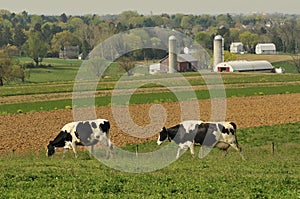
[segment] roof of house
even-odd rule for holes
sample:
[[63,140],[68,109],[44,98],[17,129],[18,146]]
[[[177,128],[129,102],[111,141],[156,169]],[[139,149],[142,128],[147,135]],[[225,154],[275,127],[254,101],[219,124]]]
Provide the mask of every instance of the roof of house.
[[[182,62],[197,62],[198,60],[191,55],[189,54],[178,54],[177,57],[177,62],[181,63]],[[161,60],[160,59],[160,64],[163,60],[168,59],[169,55],[166,56],[166,57]]]
[[264,50],[276,50],[276,48],[275,44],[271,43],[261,43],[257,44],[256,48],[258,48],[258,47]]
[[236,61],[224,62],[217,65],[216,67],[224,67],[228,66],[232,67],[233,71],[249,71],[254,70],[252,71],[259,70],[270,70],[274,68],[270,62],[266,61],[247,61],[241,60],[243,61]]
[[241,42],[233,42],[232,41],[231,46],[236,46],[243,45],[243,43]]
[[190,62],[197,62],[198,60],[191,55],[189,54],[178,54],[177,59],[178,62],[187,62],[185,61]]

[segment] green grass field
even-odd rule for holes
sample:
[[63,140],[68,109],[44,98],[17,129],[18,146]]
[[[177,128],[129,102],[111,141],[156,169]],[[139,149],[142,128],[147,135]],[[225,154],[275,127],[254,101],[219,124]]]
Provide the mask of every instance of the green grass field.
[[[178,160],[162,169],[148,173],[128,173],[112,169],[92,157],[86,152],[80,151],[77,160],[70,151],[63,160],[59,153],[51,158],[45,157],[44,152],[40,154],[30,153],[26,155],[8,154],[0,156],[0,188],[1,198],[281,198],[294,199],[300,197],[300,164],[299,160],[300,150],[300,123],[242,129],[238,130],[238,139],[247,160],[243,162],[236,151],[230,149],[228,155],[223,159],[221,150],[213,149],[203,160],[197,157],[192,158],[188,151]],[[140,152],[144,153],[157,150],[165,145],[157,146],[155,142],[151,142],[139,145]],[[122,150],[134,151],[135,145],[128,145]],[[271,149],[272,141],[275,145],[274,155]],[[195,147],[197,153],[200,147]],[[133,157],[132,162],[136,161]]]
[[[238,129],[238,139],[247,160],[243,162],[237,152],[230,148],[227,158],[223,158],[221,151],[214,149],[204,158],[192,158],[187,151],[181,158],[162,169],[146,173],[128,173],[112,169],[92,157],[85,151],[79,151],[79,158],[75,159],[71,151],[63,160],[60,153],[55,154],[52,158],[47,158],[44,151],[38,154],[34,151],[23,154],[16,154],[12,152],[8,154],[0,154],[0,199],[13,198],[107,198],[220,198],[284,198],[291,199],[300,198],[300,163],[299,159],[300,151],[300,122],[297,123]],[[236,73],[225,73],[221,75],[226,87],[226,97],[240,97],[279,94],[300,93],[300,75],[296,74],[291,63],[284,60],[288,57],[259,57],[268,58],[280,66],[285,64],[289,68],[286,74]],[[50,64],[52,67],[34,68],[30,69],[30,78],[26,80],[25,84],[13,83],[0,87],[0,97],[6,97],[13,96],[20,97],[28,95],[62,93],[71,93],[73,89],[74,78],[82,62],[75,60],[44,59],[44,65]],[[68,109],[72,107],[72,99],[59,100],[0,104],[0,115],[62,109]],[[130,97],[130,104],[140,104],[170,102],[178,101],[173,92],[166,91],[152,93],[136,93]],[[112,90],[120,77],[125,72],[119,70],[117,66],[113,64],[104,74],[110,78],[103,78],[97,87],[97,91]],[[192,86],[205,86],[205,81],[196,73],[182,73]],[[147,76],[125,77],[126,83],[121,85],[125,88],[134,86],[134,80],[140,80],[166,78],[166,76]],[[157,146],[155,142],[148,142],[139,145],[140,154],[158,150],[167,145]],[[111,95],[96,97],[96,106],[111,106]],[[195,93],[198,100],[211,98],[207,89],[198,89]],[[128,145],[121,148],[126,151],[135,152],[136,145]],[[155,82],[143,85],[143,88],[163,87]],[[192,93],[181,91],[188,100]],[[133,158],[128,165],[136,165],[137,158]],[[180,82],[169,82],[173,87],[180,86]],[[22,62],[31,62],[28,58]],[[271,148],[274,143],[274,154]],[[200,147],[195,147],[197,153]],[[251,55],[251,59],[258,58]],[[138,68],[138,72],[145,69]],[[151,165],[157,163],[152,161]]]

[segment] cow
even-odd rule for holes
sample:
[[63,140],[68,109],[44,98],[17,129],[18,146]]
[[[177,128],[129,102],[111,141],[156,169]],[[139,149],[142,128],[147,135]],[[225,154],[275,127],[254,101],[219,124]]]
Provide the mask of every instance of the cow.
[[76,145],[87,146],[92,146],[96,144],[100,141],[105,144],[106,153],[107,157],[112,156],[112,145],[109,138],[110,124],[109,120],[103,119],[97,119],[95,120],[83,121],[71,122],[64,125],[60,132],[54,139],[55,140],[50,141],[47,147],[47,157],[52,156],[55,152],[56,148],[60,147],[64,147],[64,155],[67,149],[72,149],[77,159]]
[[163,127],[158,137],[157,144],[160,145],[166,140],[173,141],[178,145],[178,149],[176,159],[180,158],[180,152],[181,150],[190,148],[190,152],[194,157],[194,145],[202,145],[199,155],[202,159],[203,155],[204,149],[208,147],[215,147],[222,150],[225,157],[230,146],[239,152],[244,161],[244,157],[241,152],[242,151],[238,144],[236,135],[236,131],[237,127],[235,123],[231,122],[205,122],[196,120],[188,120],[180,123],[167,129],[168,128]]

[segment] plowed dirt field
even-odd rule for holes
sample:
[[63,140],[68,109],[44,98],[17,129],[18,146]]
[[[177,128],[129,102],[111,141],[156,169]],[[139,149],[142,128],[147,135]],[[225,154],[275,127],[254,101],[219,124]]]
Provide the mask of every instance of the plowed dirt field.
[[[30,113],[20,114],[15,114],[0,116],[0,153],[17,153],[38,152],[45,149],[48,142],[56,136],[64,124],[73,121],[73,114],[72,110],[57,110],[55,111]],[[261,126],[296,122],[300,122],[300,94],[287,94],[283,95],[274,95],[249,97],[231,98],[227,99],[226,110],[226,121],[233,121],[241,128],[257,126]],[[96,109],[97,117],[109,119],[111,123],[111,139],[114,144],[118,146],[134,143],[140,143],[157,139],[156,129],[162,128],[160,126],[154,127],[155,131],[149,130],[153,133],[145,138],[137,138],[132,136],[127,132],[121,129],[135,129],[130,126],[126,127],[126,125],[132,125],[130,122],[126,123],[121,127],[116,123],[110,107],[101,107]],[[154,105],[148,104],[138,105],[130,106],[130,112],[131,118],[127,118],[143,128],[151,123],[149,115],[150,108]],[[179,103],[165,103],[160,105],[164,106],[166,118],[164,124],[168,127],[181,121],[181,111]],[[211,116],[211,100],[200,100],[199,105],[201,114],[198,119],[205,120],[210,120]],[[190,107],[192,112],[194,107]]]

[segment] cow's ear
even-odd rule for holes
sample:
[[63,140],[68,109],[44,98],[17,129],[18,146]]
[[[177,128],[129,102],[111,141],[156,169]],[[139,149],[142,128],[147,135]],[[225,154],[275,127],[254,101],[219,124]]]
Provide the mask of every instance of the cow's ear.
[[237,127],[237,126],[234,122],[230,122],[230,123],[231,124],[236,131]]
[[163,126],[162,131],[165,132],[167,131],[165,126],[164,128]]

